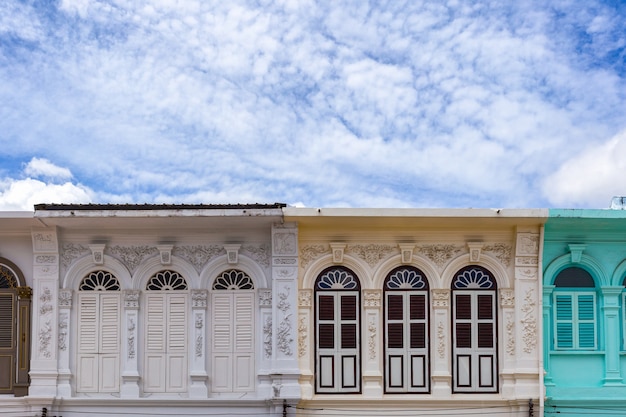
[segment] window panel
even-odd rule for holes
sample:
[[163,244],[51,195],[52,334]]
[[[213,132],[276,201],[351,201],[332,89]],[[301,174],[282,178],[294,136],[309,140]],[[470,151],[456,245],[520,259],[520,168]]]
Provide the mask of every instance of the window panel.
[[472,326],[471,323],[456,323],[456,347],[461,348],[472,348],[471,339],[471,330]]
[[355,349],[357,346],[357,339],[356,332],[357,334],[356,324],[341,324],[341,349]]
[[424,320],[426,317],[426,294],[415,295],[411,294],[410,297],[410,320]]
[[335,309],[334,303],[335,297],[333,296],[320,295],[318,298],[319,307],[318,305],[318,316],[319,320],[334,320],[334,312],[335,314],[334,307]]
[[467,294],[460,294],[455,297],[455,319],[471,319],[471,296]]
[[389,294],[387,298],[387,320],[403,320],[404,306],[403,297],[401,294],[395,295]]
[[319,324],[319,347],[324,348],[333,349],[335,345],[334,342],[334,338],[335,328],[334,324]]
[[478,348],[493,348],[493,323],[478,323]]
[[353,295],[345,295],[341,294],[341,320],[356,320],[357,314],[356,308],[357,304],[357,297]]
[[387,327],[388,331],[387,335],[388,345],[389,348],[403,348],[404,334],[403,330],[404,330],[404,323],[388,323]]
[[410,338],[410,347],[414,349],[421,349],[426,348],[426,323],[410,323],[410,330],[411,333]]
[[478,305],[478,320],[489,319],[493,319],[493,304],[492,306],[493,297],[488,294],[486,295],[477,295]]

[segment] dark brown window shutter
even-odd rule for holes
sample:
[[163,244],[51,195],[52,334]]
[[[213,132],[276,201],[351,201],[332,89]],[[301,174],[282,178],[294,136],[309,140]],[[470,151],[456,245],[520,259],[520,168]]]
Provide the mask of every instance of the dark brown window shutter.
[[410,328],[411,333],[410,338],[411,348],[426,348],[426,330],[425,323],[411,323]]
[[425,319],[426,315],[426,297],[422,295],[410,295],[410,320],[421,320]]
[[456,323],[456,348],[471,348],[471,323]]
[[403,341],[404,337],[403,332],[403,323],[388,323],[387,331],[388,347],[391,348],[403,348]]
[[492,306],[493,298],[490,294],[488,295],[478,295],[478,319],[493,319],[493,310]]
[[403,320],[403,299],[402,295],[393,295],[389,294],[387,300],[387,320]]
[[319,320],[334,320],[334,296],[330,295],[319,295]]
[[341,320],[356,320],[357,310],[356,312],[357,298],[355,295],[341,295]]
[[456,302],[455,305],[455,319],[471,319],[471,295],[467,294],[457,294],[455,297]]
[[478,323],[478,348],[493,348],[493,323]]
[[341,324],[341,348],[346,349],[353,349],[357,347],[357,339],[356,334],[357,331],[356,324]]
[[333,349],[335,344],[334,341],[334,324],[319,324],[319,348],[326,348]]

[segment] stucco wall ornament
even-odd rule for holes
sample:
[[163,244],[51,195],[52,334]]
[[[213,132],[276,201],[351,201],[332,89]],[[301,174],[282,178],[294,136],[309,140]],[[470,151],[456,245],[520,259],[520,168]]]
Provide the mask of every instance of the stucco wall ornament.
[[306,289],[304,289],[299,291],[298,296],[298,303],[300,307],[311,307],[312,303],[312,290]]
[[261,244],[258,246],[246,245],[241,248],[241,251],[254,260],[265,267],[269,267],[270,265],[271,253],[269,244]]
[[535,268],[529,267],[531,268],[523,267],[520,267],[516,268],[516,275],[521,278],[526,279],[532,280],[537,279],[537,268]]
[[42,231],[40,232],[35,232],[32,236],[33,240],[33,244],[35,252],[57,252],[57,245],[56,234],[51,231]]
[[500,292],[500,302],[503,307],[514,307],[515,303],[514,291],[511,289],[501,289]]
[[372,360],[376,358],[376,338],[378,326],[376,325],[376,321],[374,317],[371,317],[368,324],[368,330],[369,334],[368,339],[368,345],[369,359]]
[[516,265],[521,266],[538,266],[538,258],[536,257],[516,257]]
[[510,264],[511,259],[512,249],[511,245],[506,244],[502,243],[494,243],[496,244],[487,245],[483,247],[483,251],[491,253],[496,257],[503,266],[508,267]]
[[207,306],[207,302],[208,292],[205,290],[192,290],[191,296],[192,298],[192,307],[195,308],[206,308]]
[[272,295],[271,290],[259,290],[258,296],[259,298],[259,306],[263,307],[267,307],[271,306],[272,302]]
[[374,267],[382,260],[392,253],[399,253],[397,246],[374,244],[369,244],[365,245],[347,245],[347,252],[354,254],[365,261],[370,267]]
[[457,255],[464,251],[464,247],[451,244],[435,244],[433,245],[426,245],[418,246],[418,251],[424,255],[434,263],[441,269],[445,266],[447,262]]
[[433,302],[433,307],[448,307],[449,303],[450,295],[450,290],[444,289],[433,289],[432,292],[433,299],[432,304]]
[[61,263],[63,268],[67,269],[71,265],[74,260],[82,257],[90,253],[90,249],[88,247],[78,244],[71,243],[67,243],[63,245],[60,256]]
[[128,321],[127,334],[128,359],[135,359],[135,331],[136,325],[133,317],[129,317]]
[[303,316],[304,317],[300,317],[298,328],[298,345],[299,357],[303,357],[306,353],[306,342],[308,329],[307,322],[307,318]]
[[317,244],[319,245],[306,245],[301,247],[300,254],[300,260],[302,267],[306,267],[310,263],[315,260],[323,256],[331,253],[330,247],[326,245]]
[[530,353],[535,349],[537,339],[537,325],[535,315],[535,305],[536,305],[533,294],[535,289],[531,288],[526,291],[524,299],[524,304],[520,310],[524,313],[524,317],[521,321],[523,326],[522,337],[524,344],[523,352]]
[[515,352],[515,347],[514,324],[514,313],[508,312],[506,315],[506,331],[507,335],[506,350],[509,356],[514,356]]
[[130,309],[138,309],[139,307],[139,300],[140,294],[139,290],[126,290],[124,293],[124,304],[125,308]]
[[60,316],[59,325],[58,346],[61,351],[65,351],[67,347],[66,340],[67,342],[68,324],[68,314],[63,312]]
[[267,359],[271,358],[272,354],[272,319],[269,315],[265,320],[263,327],[264,343],[264,352]]
[[197,329],[198,333],[196,337],[195,348],[195,353],[196,357],[200,357],[202,356],[203,348],[203,338],[201,330],[203,327],[203,318],[201,314],[196,314],[195,319],[195,328]]
[[364,293],[364,303],[365,307],[380,307],[381,305],[382,294],[380,290],[365,290]]
[[517,255],[533,255],[538,254],[539,250],[539,235],[530,233],[519,233],[517,239]]
[[70,308],[72,303],[72,291],[67,289],[63,289],[59,291],[58,300],[59,309],[60,308]]
[[291,347],[291,343],[293,342],[293,338],[291,335],[291,320],[292,313],[290,312],[291,306],[288,300],[290,289],[288,286],[284,288],[285,292],[278,292],[279,300],[277,307],[279,311],[281,311],[283,316],[277,330],[277,346],[280,351],[287,356],[292,356],[293,353]]
[[295,255],[297,247],[297,240],[295,234],[290,232],[284,233],[280,233],[278,232],[274,234],[274,254],[279,255]]
[[145,245],[143,246],[132,246],[128,247],[124,246],[114,246],[105,248],[105,252],[121,260],[124,265],[132,272],[134,272],[144,259],[157,255],[160,251],[155,247]]
[[39,354],[45,358],[51,358],[52,354],[50,349],[50,345],[52,340],[52,313],[54,309],[52,302],[52,293],[49,288],[45,287],[42,292],[39,298],[40,304],[39,312],[40,314],[40,325],[38,334],[39,340]]
[[57,259],[56,255],[36,255],[35,258],[35,263],[38,264],[55,264],[57,260]]
[[437,328],[437,337],[438,341],[437,348],[439,354],[439,358],[442,359],[446,358],[445,357],[445,327],[443,323],[444,322],[439,322]]
[[175,246],[172,251],[172,254],[185,260],[192,264],[199,273],[205,265],[211,260],[225,253],[225,249],[221,246],[216,245],[206,246],[196,245],[194,246]]

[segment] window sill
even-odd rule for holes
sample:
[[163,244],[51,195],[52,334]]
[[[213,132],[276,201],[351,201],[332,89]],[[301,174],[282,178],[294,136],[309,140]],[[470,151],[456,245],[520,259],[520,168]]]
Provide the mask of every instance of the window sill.
[[566,355],[564,356],[571,355],[605,355],[605,351],[603,350],[551,350],[549,355]]

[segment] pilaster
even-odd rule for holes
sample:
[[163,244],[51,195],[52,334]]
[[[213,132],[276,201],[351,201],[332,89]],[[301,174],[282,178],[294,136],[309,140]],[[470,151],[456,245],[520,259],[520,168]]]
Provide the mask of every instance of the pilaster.
[[450,289],[433,289],[432,292],[433,320],[432,318],[434,336],[433,340],[436,347],[432,354],[432,396],[440,398],[445,397],[449,398],[451,394],[451,375],[450,344],[451,339],[449,330],[450,326]]
[[623,291],[624,287],[602,287],[601,290],[603,298],[602,315],[604,318],[604,332],[605,338],[604,342],[605,356],[605,370],[604,385],[622,385],[623,381],[620,372],[621,321],[619,313],[620,307],[619,298]]
[[366,398],[382,398],[383,394],[383,376],[381,372],[381,354],[382,350],[380,344],[382,337],[381,329],[383,329],[381,312],[382,308],[382,290],[363,290],[363,297],[364,312],[363,323],[363,329],[362,333],[365,337],[361,344],[365,347],[362,351],[364,368],[363,371],[363,393]]
[[140,291],[136,290],[126,290],[123,295],[124,299],[123,329],[124,333],[122,348],[122,384],[120,394],[122,398],[139,398],[140,394],[139,383],[140,378],[138,370],[137,351],[138,334],[137,332]]
[[208,295],[208,290],[192,290],[191,294],[192,302],[192,311],[193,329],[191,333],[193,337],[191,345],[193,346],[193,352],[189,352],[192,356],[190,375],[191,383],[189,390],[189,394],[190,398],[208,398],[208,386],[207,388],[208,374],[206,368],[206,315]]
[[72,289],[60,289],[58,303],[59,311],[59,332],[58,337],[59,359],[59,370],[57,394],[58,397],[64,397],[68,398],[72,396],[71,384],[70,355],[70,343],[69,336],[72,332],[71,323]]

